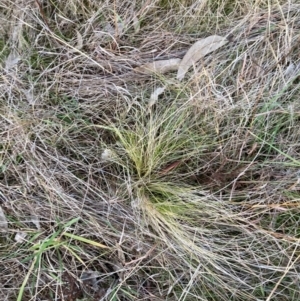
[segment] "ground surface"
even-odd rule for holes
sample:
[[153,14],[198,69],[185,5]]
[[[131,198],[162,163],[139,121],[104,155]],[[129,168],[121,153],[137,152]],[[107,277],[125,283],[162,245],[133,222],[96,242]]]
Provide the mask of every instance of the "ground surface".
[[[279,300],[300,300],[299,276],[300,240],[300,127],[299,77],[300,5],[299,1],[173,0],[99,1],[93,0],[47,1],[1,0],[0,8],[0,300],[65,300],[70,301],[123,300],[206,300]],[[215,35],[225,40],[223,45],[192,62],[183,79],[178,79],[177,66],[153,69],[153,61],[181,62],[194,42]]]

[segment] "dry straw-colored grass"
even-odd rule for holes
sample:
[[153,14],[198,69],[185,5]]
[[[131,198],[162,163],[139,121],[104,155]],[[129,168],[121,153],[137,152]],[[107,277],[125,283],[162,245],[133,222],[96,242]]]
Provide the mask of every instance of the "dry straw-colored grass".
[[[45,1],[3,0],[0,5],[0,205],[8,222],[8,228],[2,227],[0,241],[0,300],[98,300],[246,300],[299,300],[299,222],[300,157],[299,53],[300,5],[295,1],[200,1],[158,0],[124,1]],[[176,73],[150,74],[137,72],[139,66],[160,59],[182,58],[192,44],[202,38],[215,34],[226,37],[229,41],[225,46],[206,56],[191,69],[183,82],[176,81]],[[151,92],[162,85],[166,89],[156,102],[149,105]]]

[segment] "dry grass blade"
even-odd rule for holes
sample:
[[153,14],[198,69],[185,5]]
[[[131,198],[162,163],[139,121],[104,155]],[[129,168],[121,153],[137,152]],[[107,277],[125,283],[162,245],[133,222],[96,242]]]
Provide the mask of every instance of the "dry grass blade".
[[[258,1],[128,0],[100,1],[92,0],[48,1],[2,0],[0,7],[0,294],[5,300],[129,301],[133,300],[216,301],[296,301],[300,300],[299,278],[300,176],[299,144],[300,138],[300,88],[299,59],[300,1]],[[195,66],[198,72],[183,84],[188,71]]]

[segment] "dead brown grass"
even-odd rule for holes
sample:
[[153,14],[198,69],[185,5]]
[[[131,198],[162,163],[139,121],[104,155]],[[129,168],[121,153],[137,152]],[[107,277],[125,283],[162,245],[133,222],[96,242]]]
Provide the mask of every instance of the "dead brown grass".
[[[234,1],[191,1],[161,0],[127,1],[5,1],[0,2],[0,136],[0,205],[8,222],[8,229],[0,229],[0,290],[3,300],[233,300],[299,300],[299,139],[299,6],[296,2],[260,1],[245,3]],[[156,60],[182,57],[195,41],[213,34],[226,36],[230,43],[199,61],[183,83],[176,82],[174,73],[159,75],[138,73],[135,68]],[[165,92],[150,110],[148,101],[153,89],[167,85]]]

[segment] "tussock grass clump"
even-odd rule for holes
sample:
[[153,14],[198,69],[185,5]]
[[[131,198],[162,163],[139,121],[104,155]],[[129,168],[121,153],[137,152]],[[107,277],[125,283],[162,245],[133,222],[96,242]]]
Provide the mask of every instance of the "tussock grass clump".
[[[299,300],[299,138],[299,6],[298,2],[256,1],[244,3],[236,1],[181,1],[173,0],[117,1],[39,1],[28,2],[3,0],[0,5],[0,288],[4,300],[66,300],[70,301],[119,300],[267,300]],[[195,63],[180,83],[174,73],[161,74],[139,73],[139,67],[157,60],[181,59],[193,43],[212,34],[227,37],[228,43]],[[155,101],[151,93],[162,86],[164,91]]]
[[[168,107],[149,113],[137,109],[131,122],[127,122],[125,128],[121,126],[105,127],[115,135],[117,141],[114,154],[111,150],[111,160],[124,179],[125,196],[130,201],[141,229],[151,229],[176,254],[182,265],[192,276],[188,287],[175,298],[188,298],[197,293],[208,298],[212,294],[216,295],[215,289],[219,293],[218,297],[224,299],[251,300],[254,292],[267,291],[267,287],[259,285],[261,273],[271,281],[278,271],[268,270],[270,266],[282,265],[291,256],[285,253],[286,243],[277,241],[274,234],[259,226],[245,207],[247,202],[239,203],[239,197],[224,196],[220,198],[220,192],[211,193],[202,177],[195,181],[195,173],[209,172],[206,163],[210,154],[217,150],[218,145],[228,143],[220,134],[216,140],[214,129],[207,127],[209,122],[200,118],[194,108],[186,104],[174,109]],[[239,278],[242,273],[247,281]],[[277,284],[284,289],[286,284]],[[270,247],[275,253],[267,252]],[[233,176],[233,183],[238,174]],[[266,295],[272,293],[271,289]],[[161,163],[167,162],[167,166]]]

